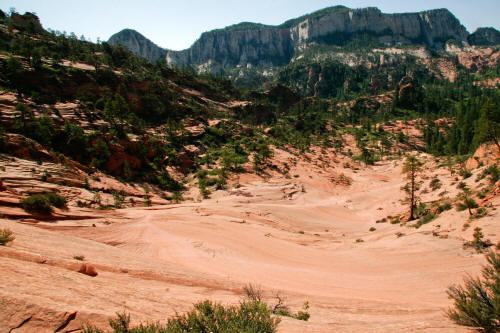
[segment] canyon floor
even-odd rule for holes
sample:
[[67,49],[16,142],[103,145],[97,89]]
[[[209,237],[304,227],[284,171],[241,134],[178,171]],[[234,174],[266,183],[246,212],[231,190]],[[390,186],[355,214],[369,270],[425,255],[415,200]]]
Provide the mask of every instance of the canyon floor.
[[[464,241],[472,239],[473,228],[480,226],[487,237],[496,243],[500,238],[499,195],[488,198],[488,217],[468,221],[468,211],[447,210],[432,222],[417,229],[406,224],[375,223],[385,217],[408,213],[401,187],[406,182],[402,169],[402,159],[380,161],[374,166],[357,166],[343,155],[312,153],[297,157],[285,151],[276,151],[276,163],[289,162],[292,166],[286,176],[272,170],[265,176],[247,173],[233,177],[225,190],[214,192],[208,200],[193,199],[177,204],[156,203],[151,207],[138,206],[114,210],[79,208],[72,204],[52,220],[44,221],[26,216],[14,203],[18,194],[29,188],[56,187],[20,171],[29,169],[29,160],[2,158],[2,179],[8,190],[0,192],[4,219],[0,219],[0,228],[10,228],[17,239],[0,248],[0,332],[73,332],[90,322],[107,329],[107,320],[117,312],[130,312],[133,323],[155,322],[189,310],[194,302],[208,299],[226,304],[236,304],[243,299],[242,287],[250,283],[263,289],[267,302],[274,303],[273,295],[279,292],[285,297],[293,313],[300,310],[304,302],[309,302],[310,320],[306,322],[283,317],[278,332],[468,332],[447,319],[444,312],[451,304],[445,291],[449,285],[461,282],[466,274],[477,275],[485,261],[483,255],[463,247]],[[438,176],[444,186],[439,190],[421,194],[422,201],[429,202],[441,195],[452,197],[457,193],[455,176],[429,156],[421,156],[427,163],[420,177],[425,189],[433,176]],[[99,273],[95,278],[77,272],[82,262],[92,264]],[[84,195],[85,189],[70,188],[74,199]],[[479,168],[465,182],[473,188]],[[84,256],[84,261],[74,260],[75,256]],[[466,221],[471,225],[465,230],[462,226]]]

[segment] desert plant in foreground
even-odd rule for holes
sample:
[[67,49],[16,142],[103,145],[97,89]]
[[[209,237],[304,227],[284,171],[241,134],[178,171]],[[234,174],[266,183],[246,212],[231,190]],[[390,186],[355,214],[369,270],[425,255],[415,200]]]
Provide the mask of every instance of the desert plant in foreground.
[[8,243],[13,241],[15,238],[13,235],[12,231],[9,229],[5,228],[0,230],[0,245],[4,245]]
[[[275,333],[281,319],[272,317],[272,313],[266,304],[259,302],[243,302],[236,306],[225,306],[209,301],[204,301],[194,305],[194,309],[186,314],[177,316],[169,319],[165,325],[157,324],[142,324],[136,327],[130,328],[130,315],[126,314],[117,314],[116,318],[109,321],[113,333],[123,333],[127,332],[134,333],[158,333],[163,332],[167,333],[204,332],[223,333],[246,332]],[[102,333],[105,332],[92,326],[87,326],[82,329],[84,333]]]
[[465,278],[463,285],[454,285],[448,288],[447,294],[454,302],[454,306],[447,311],[447,316],[456,323],[460,325],[480,329],[484,332],[500,332],[500,256],[497,252],[490,252],[486,257],[488,262],[487,266],[483,268],[481,276],[476,278],[470,277]]

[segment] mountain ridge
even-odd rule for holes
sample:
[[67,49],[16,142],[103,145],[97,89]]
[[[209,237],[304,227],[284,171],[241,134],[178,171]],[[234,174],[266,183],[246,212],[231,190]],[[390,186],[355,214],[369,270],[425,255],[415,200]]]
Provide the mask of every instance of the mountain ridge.
[[387,14],[375,7],[353,9],[343,6],[329,7],[286,21],[279,25],[268,25],[250,22],[242,22],[219,29],[203,32],[200,36],[189,48],[178,51],[161,48],[148,39],[136,32],[129,36],[121,32],[111,36],[110,41],[115,45],[119,43],[128,48],[137,55],[144,57],[153,62],[164,57],[169,65],[178,66],[190,66],[199,72],[220,73],[229,68],[244,67],[273,67],[287,65],[299,50],[304,50],[311,45],[326,44],[342,46],[346,42],[358,39],[367,40],[380,46],[392,46],[416,44],[443,50],[445,42],[452,39],[462,44],[477,43],[489,45],[498,43],[496,29],[486,31],[480,29],[473,34],[469,33],[456,17],[447,9],[443,8],[410,13],[395,13]]

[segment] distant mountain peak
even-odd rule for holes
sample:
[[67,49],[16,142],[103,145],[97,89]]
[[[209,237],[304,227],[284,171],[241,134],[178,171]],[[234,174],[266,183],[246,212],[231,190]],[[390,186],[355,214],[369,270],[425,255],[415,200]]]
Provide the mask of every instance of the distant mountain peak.
[[498,45],[500,44],[500,31],[499,31],[492,27],[481,27],[483,28],[478,28],[475,32],[468,37],[468,40],[471,45],[485,46]]
[[108,42],[113,45],[117,45],[119,44],[125,47],[135,54],[145,58],[152,62],[165,58],[166,50],[158,46],[150,40],[135,30],[127,28],[111,36]]

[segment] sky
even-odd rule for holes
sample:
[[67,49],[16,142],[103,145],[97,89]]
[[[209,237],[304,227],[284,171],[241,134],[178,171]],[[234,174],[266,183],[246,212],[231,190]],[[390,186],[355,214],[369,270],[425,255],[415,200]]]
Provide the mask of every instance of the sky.
[[205,0],[80,0],[0,0],[0,9],[7,12],[14,7],[18,13],[34,12],[38,15],[44,28],[68,33],[73,32],[78,36],[83,35],[94,42],[99,38],[104,42],[113,34],[127,27],[136,30],[160,46],[168,49],[177,50],[188,48],[203,32],[246,21],[274,25],[280,24],[287,20],[330,6],[343,5],[352,8],[377,7],[386,13],[411,12],[440,8],[448,8],[471,33],[478,27],[493,27],[500,30],[500,0],[420,0],[416,1],[400,0],[346,0],[342,1],[324,0]]

